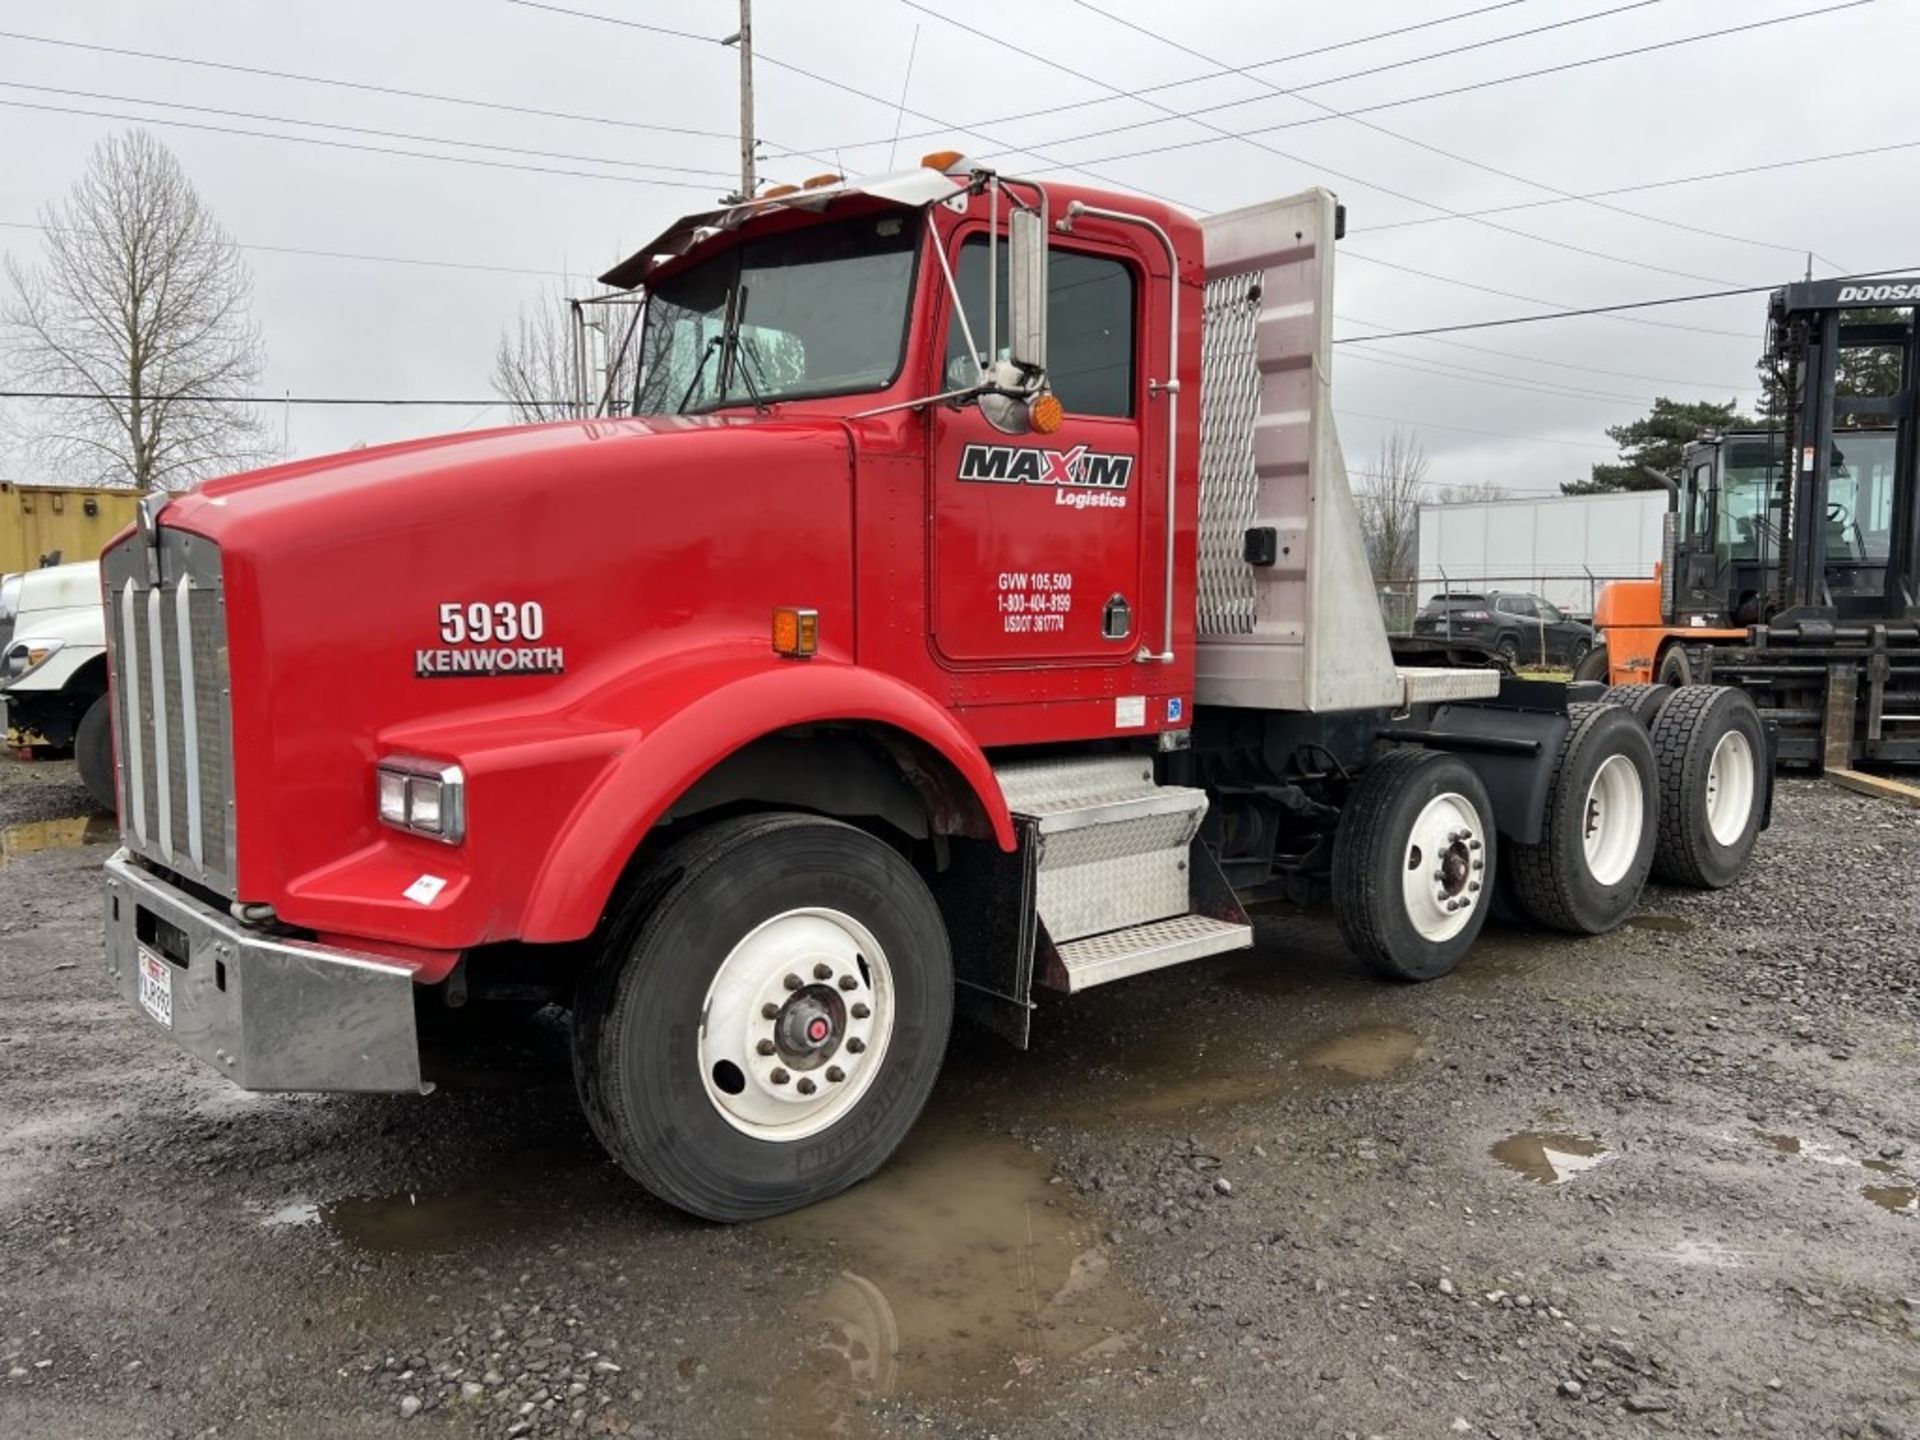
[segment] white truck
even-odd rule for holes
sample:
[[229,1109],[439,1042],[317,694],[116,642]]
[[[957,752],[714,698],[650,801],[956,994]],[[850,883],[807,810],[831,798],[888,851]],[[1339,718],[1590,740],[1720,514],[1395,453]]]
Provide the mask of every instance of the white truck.
[[103,811],[114,811],[115,795],[105,627],[99,563],[89,561],[48,567],[0,577],[0,705],[4,705],[4,727],[10,747],[72,751],[89,794]]
[[1591,621],[1598,590],[1606,580],[1649,577],[1662,550],[1662,526],[1671,501],[1665,489],[1597,495],[1537,497],[1420,506],[1415,606],[1423,606],[1445,592],[1521,591],[1544,598],[1567,614]]

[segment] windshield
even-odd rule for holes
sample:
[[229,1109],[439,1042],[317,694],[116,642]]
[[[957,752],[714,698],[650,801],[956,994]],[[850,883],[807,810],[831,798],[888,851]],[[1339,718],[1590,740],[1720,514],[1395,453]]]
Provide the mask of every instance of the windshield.
[[[1840,431],[1835,432],[1829,467],[1827,512],[1824,518],[1827,558],[1830,563],[1874,563],[1886,560],[1889,552],[1894,492],[1895,434],[1891,431]],[[1721,489],[1718,546],[1723,559],[1768,562],[1778,555],[1780,455],[1778,439],[1731,441],[1727,443]]]
[[649,293],[634,411],[638,414],[697,412],[722,406],[881,389],[900,371],[908,319],[918,226],[914,218],[898,212],[800,229],[750,240],[666,280]]

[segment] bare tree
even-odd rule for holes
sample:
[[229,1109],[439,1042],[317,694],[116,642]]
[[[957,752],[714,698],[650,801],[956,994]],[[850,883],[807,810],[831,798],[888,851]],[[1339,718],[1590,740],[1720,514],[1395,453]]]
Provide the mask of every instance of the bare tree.
[[1381,442],[1373,469],[1361,472],[1354,495],[1374,581],[1382,585],[1404,583],[1413,577],[1417,555],[1418,508],[1426,495],[1429,463],[1420,442],[1397,429]]
[[556,291],[544,292],[534,304],[522,308],[514,324],[504,329],[498,342],[491,381],[494,391],[507,403],[516,422],[529,423],[561,419],[573,414],[574,376],[571,355],[569,316],[565,299]]
[[262,341],[250,318],[251,278],[233,241],[209,213],[170,151],[146,132],[136,129],[108,136],[93,149],[84,172],[65,199],[42,210],[45,256],[37,268],[6,263],[12,294],[0,312],[4,370],[13,385],[59,397],[33,401],[16,423],[27,448],[51,468],[99,483],[173,489],[272,458],[262,419],[245,399],[264,365]]

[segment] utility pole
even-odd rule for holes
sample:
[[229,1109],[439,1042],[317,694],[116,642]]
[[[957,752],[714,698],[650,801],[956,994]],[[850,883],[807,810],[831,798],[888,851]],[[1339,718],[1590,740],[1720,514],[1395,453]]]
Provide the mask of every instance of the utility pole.
[[743,202],[752,199],[756,192],[752,49],[751,0],[739,0],[739,30],[720,43],[738,46],[740,66],[740,197]]

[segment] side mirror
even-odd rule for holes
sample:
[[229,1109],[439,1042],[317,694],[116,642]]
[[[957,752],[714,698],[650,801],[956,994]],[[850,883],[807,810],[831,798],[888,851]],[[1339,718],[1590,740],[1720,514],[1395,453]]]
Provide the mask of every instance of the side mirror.
[[1046,388],[1048,277],[1047,227],[1043,214],[1016,208],[1009,217],[1007,310],[1008,332],[1004,356],[990,362],[987,379],[998,391],[981,396],[982,415],[996,428],[1008,434],[1051,434],[1059,428],[1063,418],[1061,403]]
[[1015,209],[1009,217],[1008,358],[1037,379],[1045,374],[1047,359],[1047,270],[1048,250],[1045,223],[1041,215],[1031,210]]

